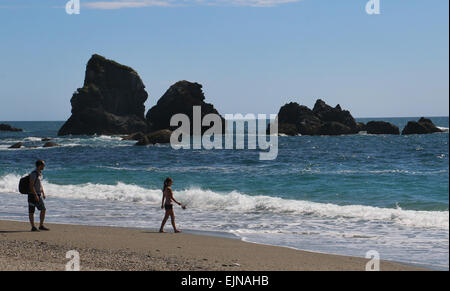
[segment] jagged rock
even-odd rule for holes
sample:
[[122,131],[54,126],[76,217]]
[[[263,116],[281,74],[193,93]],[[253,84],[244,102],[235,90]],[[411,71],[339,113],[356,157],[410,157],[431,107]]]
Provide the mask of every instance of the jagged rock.
[[[192,135],[193,117],[193,106],[201,106],[201,118],[208,114],[219,114],[212,104],[205,103],[205,96],[202,90],[202,86],[201,84],[184,81],[179,81],[170,87],[158,101],[156,105],[149,110],[146,116],[149,126],[150,131],[155,131],[165,129],[175,130],[179,126],[171,127],[170,124],[170,120],[173,115],[180,113],[187,115],[190,118],[191,132]],[[224,133],[225,121],[222,116],[222,129]],[[209,128],[209,126],[202,127],[202,133]]]
[[341,109],[340,105],[338,105],[334,108],[328,105],[323,101],[319,99],[316,103],[313,110],[294,102],[289,103],[281,107],[278,115],[279,129],[279,133],[289,135],[332,135],[355,134],[363,130],[366,126],[362,123],[357,123],[349,112]]
[[16,143],[9,147],[11,149],[17,149],[21,148],[23,144],[22,142],[17,142],[19,143]]
[[46,142],[52,140],[52,138],[42,138],[41,141]]
[[128,134],[141,131],[146,133],[147,129],[147,124],[144,115],[145,108],[144,104],[148,96],[143,83],[137,72],[131,68],[105,58],[99,55],[93,55],[87,64],[85,76],[84,86],[76,91],[71,99],[72,111],[72,115],[59,131],[57,135],[82,135],[105,134],[109,135],[118,134]]
[[[318,99],[315,104],[313,111],[322,122],[337,122],[342,124],[351,129],[348,134],[354,134],[359,132],[357,123],[348,110],[342,110],[339,104],[334,108],[328,105],[322,100]],[[339,128],[344,129],[340,125]]]
[[43,145],[44,148],[53,147],[60,146],[57,144],[52,142],[48,142]]
[[137,132],[139,133],[134,133],[126,136],[121,139],[124,140],[134,140],[138,141],[144,138],[145,136],[145,134],[141,132]]
[[366,130],[368,134],[384,134],[399,135],[400,131],[398,127],[388,122],[380,121],[370,121],[372,122],[368,122],[366,126]]
[[418,122],[412,121],[408,122],[408,123],[405,127],[402,132],[403,135],[418,134],[427,134],[443,132],[441,129],[437,128],[431,120],[423,117],[421,118],[420,118]]
[[6,131],[15,132],[19,132],[23,131],[23,130],[19,128],[15,128],[8,124],[0,124],[0,131]]
[[289,135],[316,135],[319,129],[322,124],[321,120],[316,116],[312,110],[305,106],[302,106],[294,102],[292,102],[281,107],[278,115],[279,129],[279,133]]
[[427,134],[429,133],[425,127],[417,122],[413,121],[409,121],[405,127],[402,132],[402,135],[419,134]]
[[165,144],[170,143],[170,139],[172,132],[172,131],[165,129],[166,130],[161,130],[153,132],[147,135],[146,135],[138,141],[135,145],[138,146],[143,146],[153,144]]

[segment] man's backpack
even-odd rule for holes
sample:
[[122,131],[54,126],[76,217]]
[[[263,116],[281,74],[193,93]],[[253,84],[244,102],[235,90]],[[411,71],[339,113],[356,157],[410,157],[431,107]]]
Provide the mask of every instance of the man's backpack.
[[[19,192],[22,194],[31,194],[30,183],[30,175],[28,175],[26,176],[21,178],[19,182]],[[38,176],[35,181],[36,184],[36,182],[38,178]]]

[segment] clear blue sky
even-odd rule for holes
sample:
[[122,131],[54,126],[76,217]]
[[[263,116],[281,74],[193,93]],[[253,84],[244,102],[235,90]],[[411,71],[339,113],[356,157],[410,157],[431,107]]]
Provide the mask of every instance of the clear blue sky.
[[70,115],[70,99],[74,91],[82,86],[86,63],[92,54],[97,53],[134,68],[141,76],[149,93],[146,110],[153,106],[171,84],[179,80],[195,81],[203,84],[208,102],[212,102],[221,113],[277,113],[281,105],[292,100],[312,107],[316,98],[322,98],[333,106],[339,103],[358,117],[424,116],[449,116],[449,0],[381,0],[381,15],[367,15],[365,11],[366,0],[137,0],[129,1],[115,0],[116,9],[106,9],[110,1],[82,0],[81,15],[67,15],[64,7],[67,0],[0,0],[0,120],[66,120]]

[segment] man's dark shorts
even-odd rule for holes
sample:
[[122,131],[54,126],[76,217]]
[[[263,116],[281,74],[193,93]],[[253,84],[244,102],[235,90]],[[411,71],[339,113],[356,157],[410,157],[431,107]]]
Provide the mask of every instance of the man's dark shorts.
[[46,210],[44,202],[44,200],[40,195],[39,198],[39,202],[36,202],[34,195],[28,195],[28,199],[29,213],[34,215],[36,207],[39,211],[41,211]]

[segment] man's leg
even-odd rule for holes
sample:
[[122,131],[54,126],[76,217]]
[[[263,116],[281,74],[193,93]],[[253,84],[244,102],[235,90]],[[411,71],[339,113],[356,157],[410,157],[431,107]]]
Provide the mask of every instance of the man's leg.
[[41,227],[44,226],[44,223],[46,211],[44,208],[42,211],[41,209],[40,216],[40,225]]
[[41,230],[48,231],[49,229],[44,226],[44,222],[46,213],[46,208],[42,198],[41,198],[38,205],[38,210],[40,210],[40,223],[39,230]]
[[35,206],[32,206],[30,203],[29,205],[29,219],[32,229],[30,230],[34,231],[38,231],[37,230],[35,226],[34,220]]
[[29,213],[29,220],[32,228],[35,227],[34,222],[34,213]]

